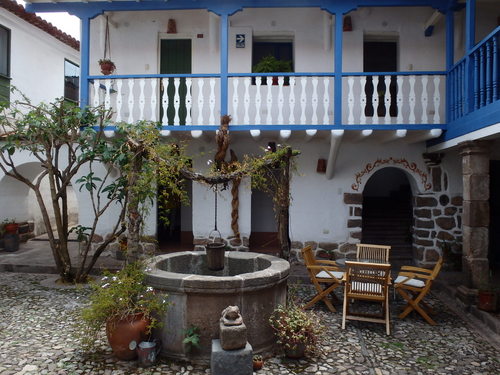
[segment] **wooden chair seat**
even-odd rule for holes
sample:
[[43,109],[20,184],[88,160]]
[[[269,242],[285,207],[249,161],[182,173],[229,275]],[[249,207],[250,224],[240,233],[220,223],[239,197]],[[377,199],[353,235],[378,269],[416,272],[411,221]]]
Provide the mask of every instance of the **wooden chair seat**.
[[399,316],[399,318],[404,319],[410,312],[415,311],[421,315],[429,324],[434,325],[438,324],[428,315],[433,313],[432,308],[423,301],[423,300],[430,290],[433,282],[438,275],[443,263],[443,259],[441,256],[432,270],[411,266],[403,266],[394,283],[395,290],[405,299],[407,303],[404,308],[403,312]]
[[302,254],[310,279],[316,290],[316,294],[303,308],[311,308],[316,302],[323,301],[331,312],[335,312],[336,310],[329,298],[331,293],[332,297],[334,290],[342,285],[342,281],[344,277],[344,272],[336,265],[335,261],[323,260],[319,260],[314,257],[311,246],[307,246],[301,250]]

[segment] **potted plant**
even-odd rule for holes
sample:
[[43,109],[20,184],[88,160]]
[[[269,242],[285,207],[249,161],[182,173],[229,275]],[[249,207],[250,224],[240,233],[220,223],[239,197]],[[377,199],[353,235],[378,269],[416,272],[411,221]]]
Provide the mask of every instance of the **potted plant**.
[[286,356],[290,358],[301,358],[307,355],[312,356],[319,354],[320,350],[320,343],[324,328],[320,321],[319,317],[312,311],[307,311],[300,306],[295,302],[288,301],[288,306],[279,306],[270,317],[269,322],[274,331],[277,338],[277,342],[283,347]]
[[15,222],[17,221],[14,219],[8,219],[8,218],[3,221],[3,227],[6,234],[18,234],[19,224]]
[[[255,73],[275,73],[292,72],[292,66],[291,61],[278,60],[273,55],[267,55],[261,59],[258,63],[253,66],[252,71]],[[273,85],[277,85],[278,81],[278,77],[273,75]]]
[[109,59],[105,58],[98,60],[99,66],[100,64],[101,73],[105,75],[109,75],[113,73],[116,68],[114,62]]
[[157,317],[166,312],[169,304],[166,295],[160,295],[155,293],[152,287],[146,286],[144,282],[145,275],[144,270],[144,263],[136,262],[127,265],[117,273],[105,272],[103,277],[99,282],[91,283],[92,291],[89,305],[81,312],[84,327],[83,344],[92,344],[102,327],[106,326],[107,337],[114,354],[118,359],[129,360],[136,358],[135,346],[145,340],[153,328],[158,327],[160,323]]
[[253,370],[256,371],[260,370],[263,366],[263,359],[261,355],[254,355],[252,360],[253,364]]

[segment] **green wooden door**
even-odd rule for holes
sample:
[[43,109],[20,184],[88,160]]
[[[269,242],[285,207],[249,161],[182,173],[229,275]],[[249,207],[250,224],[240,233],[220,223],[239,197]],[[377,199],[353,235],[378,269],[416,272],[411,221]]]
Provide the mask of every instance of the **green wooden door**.
[[[191,39],[162,39],[160,47],[160,74],[191,74],[191,62],[192,58],[191,45]],[[173,102],[175,93],[174,78],[164,79],[161,93],[160,104],[165,91],[168,97],[167,117],[168,121],[168,125],[174,125],[175,109]],[[180,96],[179,111],[180,125],[186,125],[186,117],[187,113],[186,104],[186,98],[187,90],[185,78],[181,78],[179,88],[179,98]],[[163,117],[163,106],[159,116],[161,120]]]

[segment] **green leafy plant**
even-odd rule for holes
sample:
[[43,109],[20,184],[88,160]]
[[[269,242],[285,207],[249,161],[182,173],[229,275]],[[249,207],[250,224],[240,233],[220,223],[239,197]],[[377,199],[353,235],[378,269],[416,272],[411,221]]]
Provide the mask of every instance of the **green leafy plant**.
[[269,322],[276,335],[277,341],[285,350],[288,349],[294,350],[303,344],[305,348],[305,354],[313,356],[320,354],[320,342],[325,329],[321,322],[319,317],[312,311],[305,311],[303,307],[292,301],[288,301],[288,306],[279,305],[274,311],[269,319]]
[[194,348],[198,348],[200,344],[200,340],[199,327],[195,326],[190,326],[190,327],[184,330],[185,339],[184,337],[183,342],[187,347],[187,351],[190,351]]
[[254,73],[265,73],[286,72],[292,72],[292,65],[291,61],[278,60],[272,55],[267,55],[261,59],[258,63],[254,65],[252,69]]
[[167,294],[157,294],[152,287],[148,286],[144,283],[145,275],[145,265],[141,262],[135,262],[127,265],[121,270],[116,273],[106,272],[100,281],[91,283],[92,292],[90,296],[90,302],[88,306],[83,309],[81,315],[84,335],[82,335],[84,344],[91,344],[106,322],[116,320],[122,319],[130,315],[142,313],[145,318],[150,320],[148,327],[148,331],[161,325],[157,317],[166,312],[170,303],[167,299]]

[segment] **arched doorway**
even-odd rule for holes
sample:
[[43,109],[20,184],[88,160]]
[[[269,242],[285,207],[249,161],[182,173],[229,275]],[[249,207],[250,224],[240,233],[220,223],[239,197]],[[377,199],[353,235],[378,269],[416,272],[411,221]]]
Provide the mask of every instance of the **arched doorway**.
[[377,171],[367,182],[363,194],[362,231],[362,243],[368,243],[388,245],[392,246],[390,257],[391,263],[412,263],[413,258],[411,233],[412,219],[412,192],[409,180],[405,172],[397,168],[387,167]]

